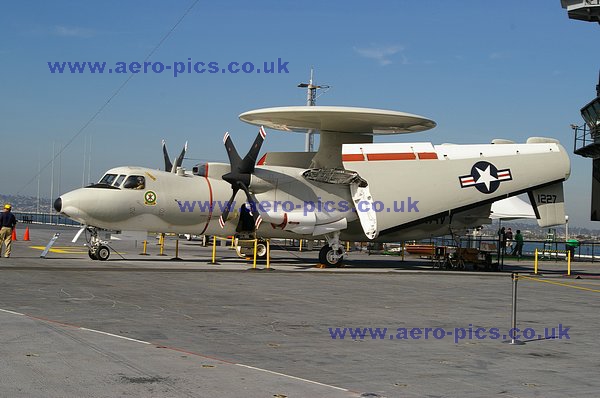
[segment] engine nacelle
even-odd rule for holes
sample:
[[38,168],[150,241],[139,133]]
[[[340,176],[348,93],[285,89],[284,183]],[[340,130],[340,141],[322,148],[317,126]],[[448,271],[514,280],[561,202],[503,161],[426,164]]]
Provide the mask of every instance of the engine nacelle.
[[316,236],[342,230],[347,227],[347,222],[346,218],[331,219],[324,223],[317,224],[316,214],[313,212],[262,212],[261,217],[263,222],[267,222],[271,224],[272,228],[284,230],[303,235],[312,235]]

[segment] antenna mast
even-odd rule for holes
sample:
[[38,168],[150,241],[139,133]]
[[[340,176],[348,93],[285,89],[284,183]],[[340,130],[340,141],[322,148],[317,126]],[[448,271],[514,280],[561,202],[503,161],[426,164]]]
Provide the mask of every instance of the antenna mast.
[[[331,87],[327,85],[317,85],[313,84],[314,70],[311,66],[310,78],[309,83],[300,83],[297,87],[303,88],[307,88],[307,106],[316,106],[317,90],[320,89],[328,89]],[[306,152],[314,152],[314,132],[311,128],[306,134],[305,147]]]

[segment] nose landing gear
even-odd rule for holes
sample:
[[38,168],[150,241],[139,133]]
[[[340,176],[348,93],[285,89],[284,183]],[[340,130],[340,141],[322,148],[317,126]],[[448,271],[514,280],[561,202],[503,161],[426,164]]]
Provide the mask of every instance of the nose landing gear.
[[94,260],[106,261],[110,255],[110,250],[108,246],[106,241],[101,240],[98,236],[98,229],[94,227],[88,227],[86,230],[90,232],[90,236],[88,240],[88,254],[91,259]]

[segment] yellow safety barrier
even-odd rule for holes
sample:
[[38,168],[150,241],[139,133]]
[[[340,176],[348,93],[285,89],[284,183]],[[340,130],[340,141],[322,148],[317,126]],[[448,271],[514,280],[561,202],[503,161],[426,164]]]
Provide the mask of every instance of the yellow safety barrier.
[[215,261],[216,259],[216,242],[218,238],[219,237],[213,236],[212,254],[212,259],[210,263],[208,264],[214,264],[212,265],[219,264]]
[[[224,238],[216,236],[213,236],[212,257],[210,264],[216,265],[220,264],[216,262],[216,244],[217,240],[229,241],[229,238]],[[257,257],[257,251],[258,239],[249,239],[245,240],[237,239],[238,243],[241,242],[254,242],[253,259],[253,264],[252,269],[256,269]],[[267,253],[267,265],[269,261],[269,253]],[[269,250],[269,242],[267,239],[267,250]],[[234,242],[234,237],[231,242]]]
[[593,289],[585,287],[575,285],[574,283],[568,283],[548,280],[536,278],[529,277],[524,275],[519,275],[518,278],[521,278],[530,280],[538,282],[551,284],[561,286],[568,287],[580,290],[589,291],[593,292],[600,293],[600,289]]
[[[539,278],[538,276],[534,277],[525,275],[521,275],[517,273],[511,273],[512,285],[512,311],[511,330],[516,330],[517,324],[517,283],[519,279],[531,280],[531,281],[550,284],[560,286],[591,292],[600,293],[600,289],[594,289],[577,285],[573,282],[569,283],[543,279]],[[511,336],[510,344],[521,345],[526,343],[522,341],[516,340],[515,336]],[[571,256],[567,254],[569,258]],[[537,249],[536,254],[537,256]]]
[[160,249],[159,254],[160,256],[164,256],[165,255],[164,252],[165,238],[165,234],[163,233],[161,233],[159,239],[159,243]]
[[174,260],[181,260],[181,259],[178,254],[179,252],[179,240],[177,237],[175,247],[175,257],[171,259]]
[[[548,249],[548,250],[544,249],[543,253],[566,253],[567,261],[567,275],[571,276],[571,251],[567,250],[552,250]],[[534,266],[534,274],[538,275],[538,258],[539,252],[537,248],[535,249]]]
[[141,255],[148,255],[147,250],[147,240],[144,240],[143,243],[143,252],[139,254]]

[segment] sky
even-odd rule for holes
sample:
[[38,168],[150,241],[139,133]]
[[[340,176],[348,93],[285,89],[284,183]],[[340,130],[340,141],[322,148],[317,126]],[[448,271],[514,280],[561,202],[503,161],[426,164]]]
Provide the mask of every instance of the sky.
[[[0,15],[0,128],[2,163],[0,194],[37,195],[39,181],[40,196],[51,197],[99,179],[106,169],[126,164],[162,168],[161,139],[165,138],[173,157],[189,141],[187,168],[201,161],[227,161],[222,142],[223,133],[229,130],[239,151],[245,154],[256,134],[256,127],[242,123],[237,115],[249,110],[266,107],[305,104],[307,93],[296,84],[308,81],[311,66],[315,67],[315,82],[332,86],[318,97],[316,104],[381,108],[413,113],[436,120],[436,129],[412,135],[376,137],[376,142],[488,143],[496,137],[523,142],[531,135],[558,138],[571,155],[572,175],[565,185],[567,210],[571,225],[598,229],[600,224],[589,221],[592,161],[573,155],[573,134],[570,124],[583,124],[578,109],[594,98],[600,60],[596,47],[600,36],[600,25],[570,20],[558,0],[505,1],[501,2],[428,0],[424,1],[255,1],[199,2],[179,21],[195,0],[170,1],[108,1],[98,2],[64,1],[49,2],[33,1],[6,2]],[[287,72],[269,74],[195,73],[173,76],[172,72],[127,74],[51,73],[47,62],[99,61],[112,67],[118,62],[142,62],[150,55],[149,62],[218,62],[221,66],[233,62],[287,62]],[[304,150],[304,135],[270,130],[262,151]],[[54,185],[50,163],[54,154],[69,143],[54,163]]]

